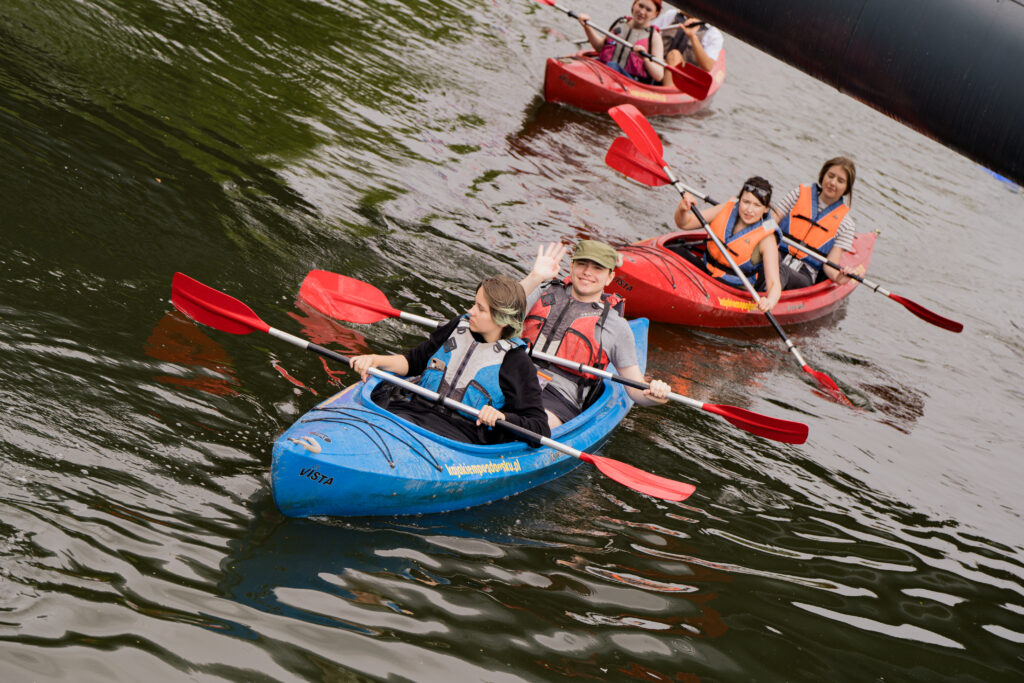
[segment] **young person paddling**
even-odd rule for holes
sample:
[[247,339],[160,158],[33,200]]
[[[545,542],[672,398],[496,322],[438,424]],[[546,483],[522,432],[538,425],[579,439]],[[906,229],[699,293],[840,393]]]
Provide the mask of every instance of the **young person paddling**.
[[[504,275],[483,280],[477,289],[474,303],[467,314],[453,319],[433,332],[424,342],[402,354],[356,356],[350,359],[351,366],[366,380],[371,366],[402,376],[419,376],[417,384],[478,409],[480,413],[476,421],[454,413],[440,404],[415,396],[392,398],[387,405],[388,410],[437,434],[463,442],[483,444],[509,441],[515,438],[511,432],[493,426],[501,419],[546,437],[550,435],[535,367],[527,354],[524,341],[520,339],[526,307],[525,293],[519,283]],[[389,394],[390,385],[383,383],[372,397],[379,403]]]
[[[765,295],[759,298],[758,309],[769,313],[781,296],[778,247],[774,235],[777,226],[770,214],[771,184],[763,178],[756,176],[746,180],[739,195],[702,213],[717,237],[721,240],[740,269],[748,279],[756,279],[755,289],[764,291]],[[714,242],[709,240],[703,261],[698,264],[715,278],[729,285],[740,288],[744,286]],[[692,210],[696,198],[686,192],[675,210],[674,219],[680,230],[691,230],[702,226]]]
[[660,83],[664,76],[664,67],[638,54],[635,50],[645,50],[655,58],[661,60],[664,54],[663,42],[659,30],[651,24],[662,9],[662,0],[633,0],[630,16],[617,19],[608,31],[619,36],[625,41],[634,45],[633,50],[594,30],[586,23],[591,17],[587,14],[579,14],[578,19],[583,27],[591,45],[598,53],[598,59],[610,67],[634,80],[646,83]]
[[[527,297],[528,312],[525,320],[523,337],[540,351],[602,369],[610,363],[619,375],[631,380],[644,381],[638,362],[632,331],[622,316],[622,298],[603,293],[614,277],[614,270],[619,264],[619,255],[611,246],[597,241],[584,240],[578,243],[573,253],[569,278],[559,281],[560,264],[567,252],[565,245],[554,243],[539,247],[537,257],[530,272],[521,282]],[[578,415],[587,405],[591,392],[600,386],[600,379],[536,361],[551,378],[543,387],[543,403],[552,429]],[[625,388],[631,399],[639,406],[664,404],[671,389],[664,381],[652,380],[648,389]]]
[[[816,184],[802,185],[791,191],[773,210],[781,234],[796,240],[827,256],[832,262],[838,264],[843,254],[853,248],[854,222],[849,213],[856,173],[854,162],[846,157],[838,156],[823,163]],[[827,278],[839,284],[849,281],[849,274],[863,275],[865,270],[862,264],[854,268],[844,267],[839,272],[797,248],[780,241],[779,246],[781,263],[780,276],[783,290],[810,286]]]
[[[685,62],[691,63],[709,72],[714,68],[724,43],[723,35],[718,29],[700,20],[669,7],[653,20],[651,24],[663,31],[663,40],[666,64],[677,67]],[[663,81],[664,85],[673,85],[672,72],[666,69]]]

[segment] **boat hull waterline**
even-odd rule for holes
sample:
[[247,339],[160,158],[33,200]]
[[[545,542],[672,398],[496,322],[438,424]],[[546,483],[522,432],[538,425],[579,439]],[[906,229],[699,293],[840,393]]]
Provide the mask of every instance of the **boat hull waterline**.
[[597,54],[593,52],[582,52],[559,58],[548,58],[546,65],[544,87],[545,101],[566,104],[589,112],[604,113],[610,108],[622,104],[634,104],[645,116],[682,115],[694,113],[707,106],[725,79],[725,52],[721,51],[712,72],[712,86],[704,100],[698,100],[674,87],[644,84],[633,80],[609,68],[594,58]]
[[[644,240],[619,249],[624,263],[616,270],[614,282],[606,289],[627,298],[627,315],[647,318],[651,321],[707,328],[764,327],[770,324],[766,316],[758,310],[747,292],[720,282],[666,246],[702,240],[706,235],[702,230],[692,231],[679,231]],[[827,280],[807,288],[784,291],[772,312],[781,325],[805,322],[827,315],[835,310],[857,285],[856,281],[850,280],[841,286]],[[844,254],[840,265],[862,265],[867,270],[876,239],[875,233],[859,233],[854,238],[853,251]]]

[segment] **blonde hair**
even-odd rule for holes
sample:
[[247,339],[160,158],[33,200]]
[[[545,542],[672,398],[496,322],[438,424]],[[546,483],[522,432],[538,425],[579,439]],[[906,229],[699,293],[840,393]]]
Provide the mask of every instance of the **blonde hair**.
[[508,276],[500,275],[482,280],[477,289],[483,291],[491,310],[491,318],[498,325],[503,326],[501,338],[505,339],[515,336],[519,336],[522,332],[526,311],[526,295],[520,283]]

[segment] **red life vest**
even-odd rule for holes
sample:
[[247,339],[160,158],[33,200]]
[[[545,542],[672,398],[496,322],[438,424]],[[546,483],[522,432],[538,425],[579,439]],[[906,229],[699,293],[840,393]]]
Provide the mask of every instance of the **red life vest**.
[[[761,240],[775,232],[773,224],[763,219],[738,232],[733,232],[738,217],[737,202],[735,197],[724,204],[722,208],[711,222],[710,227],[716,236],[723,242],[742,272],[749,276],[755,274],[761,267],[760,263],[756,264],[751,261],[754,252]],[[713,241],[708,243],[705,261],[709,273],[714,277],[734,286],[743,285],[733,272],[726,258]]]
[[[578,363],[602,369],[608,365],[609,358],[601,342],[601,336],[605,321],[613,308],[621,317],[624,309],[624,300],[619,295],[603,293],[600,302],[580,302],[571,297],[571,278],[566,278],[563,282],[551,281],[525,317],[522,338],[542,352],[549,353],[551,345],[558,344],[554,355]],[[600,381],[600,377],[552,365],[551,370],[581,377],[588,381]]]
[[[818,251],[827,255],[834,243],[840,225],[849,211],[849,207],[843,201],[842,197],[835,203],[818,213],[819,187],[815,184],[811,186],[801,185],[797,200],[789,214],[780,222],[779,226],[782,233]],[[815,269],[820,269],[823,264],[795,247],[780,242],[780,251],[784,254],[791,254],[797,258],[803,260]]]

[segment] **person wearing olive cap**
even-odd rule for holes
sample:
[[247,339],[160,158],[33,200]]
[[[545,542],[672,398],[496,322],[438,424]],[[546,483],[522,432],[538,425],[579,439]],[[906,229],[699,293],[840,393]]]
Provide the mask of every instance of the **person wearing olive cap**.
[[[539,247],[537,257],[530,272],[520,283],[527,295],[527,311],[522,337],[537,350],[597,368],[603,368],[610,363],[619,375],[633,380],[644,381],[638,362],[632,331],[622,315],[624,302],[619,296],[605,293],[604,289],[612,280],[621,259],[613,247],[598,241],[585,240],[578,243],[573,253],[569,277],[561,281],[557,280],[561,262],[568,250],[565,245],[554,243]],[[534,361],[551,380],[543,383],[542,399],[552,429],[581,413],[592,399],[592,392],[602,384],[600,378],[538,361]],[[664,404],[671,389],[664,381],[652,380],[648,389],[625,388],[631,399],[638,405],[646,406]]]

